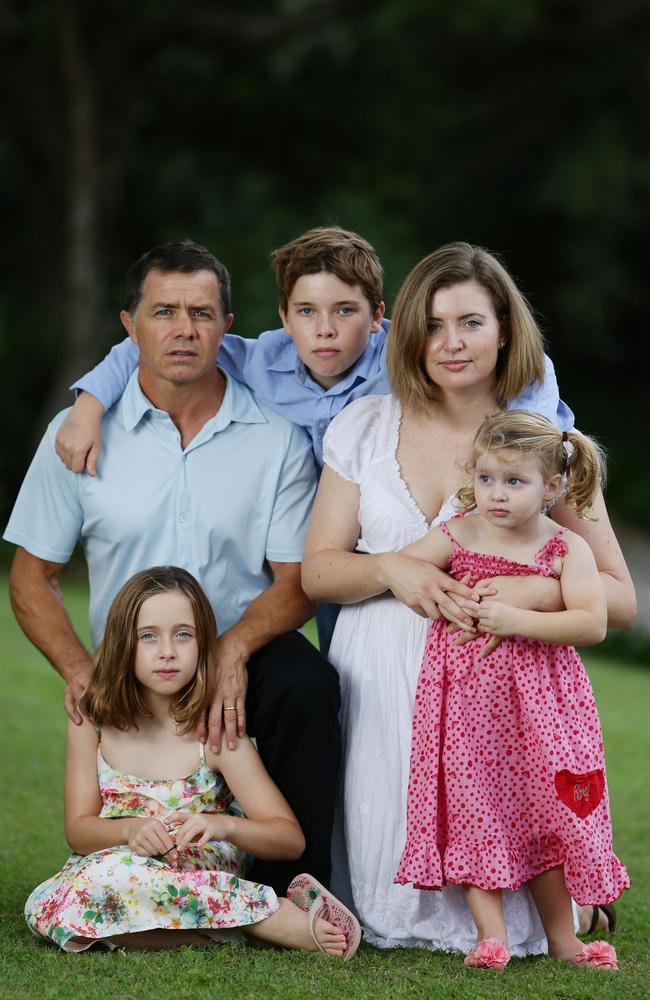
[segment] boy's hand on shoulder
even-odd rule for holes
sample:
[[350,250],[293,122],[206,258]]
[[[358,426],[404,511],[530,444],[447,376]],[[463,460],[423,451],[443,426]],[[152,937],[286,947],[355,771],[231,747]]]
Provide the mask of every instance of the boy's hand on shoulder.
[[225,813],[212,814],[206,813],[191,813],[183,811],[178,811],[166,817],[165,824],[175,831],[175,840],[177,848],[180,850],[192,843],[201,848],[211,840],[217,841],[228,840],[232,827],[232,817]]
[[78,398],[58,429],[55,441],[55,449],[58,456],[68,469],[77,473],[85,471],[91,476],[95,476],[98,457],[101,449],[101,422],[104,410],[101,403],[92,395],[84,392]]

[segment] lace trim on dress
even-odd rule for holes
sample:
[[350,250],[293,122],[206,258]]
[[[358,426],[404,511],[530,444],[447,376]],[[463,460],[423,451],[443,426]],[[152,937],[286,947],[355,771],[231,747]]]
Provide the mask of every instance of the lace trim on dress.
[[419,523],[428,530],[435,524],[437,518],[453,503],[455,493],[448,497],[443,503],[439,511],[428,522],[425,515],[414,498],[406,481],[403,477],[397,454],[399,445],[402,417],[402,409],[398,400],[394,397],[390,397],[391,403],[391,409],[389,425],[389,453],[396,480],[403,497],[408,507],[412,512]]

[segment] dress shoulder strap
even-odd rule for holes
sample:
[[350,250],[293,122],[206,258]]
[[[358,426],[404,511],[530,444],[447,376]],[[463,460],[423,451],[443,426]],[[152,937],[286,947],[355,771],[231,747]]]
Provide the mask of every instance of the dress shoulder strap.
[[535,563],[541,567],[552,573],[555,559],[566,555],[568,551],[568,546],[563,537],[568,529],[561,527],[540,549],[535,556]]
[[458,541],[454,537],[449,529],[447,521],[441,521],[437,526],[442,532],[450,541],[455,551],[463,548]]

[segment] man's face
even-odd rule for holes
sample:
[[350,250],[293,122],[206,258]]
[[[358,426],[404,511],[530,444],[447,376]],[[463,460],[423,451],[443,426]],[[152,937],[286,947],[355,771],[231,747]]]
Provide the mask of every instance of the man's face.
[[285,330],[293,339],[297,353],[310,372],[313,379],[325,388],[330,388],[344,378],[365,350],[371,333],[379,330],[384,310],[383,302],[374,312],[360,287],[348,285],[329,271],[300,276],[290,294],[286,312],[280,308],[280,313]]
[[142,297],[134,314],[124,311],[120,314],[122,322],[132,340],[139,345],[140,353],[140,373],[147,383],[170,383],[177,386],[194,383],[214,373],[218,351],[224,334],[232,323],[232,314],[223,317],[217,276],[211,271],[204,270],[193,273],[173,272],[166,273],[153,269],[145,277]]

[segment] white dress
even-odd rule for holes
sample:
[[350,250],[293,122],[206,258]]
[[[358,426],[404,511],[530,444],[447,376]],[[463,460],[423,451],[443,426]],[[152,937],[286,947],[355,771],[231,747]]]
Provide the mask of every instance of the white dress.
[[[413,701],[429,622],[392,597],[384,595],[342,608],[338,619],[328,657],[340,673],[342,696],[343,767],[339,811],[334,837],[332,892],[348,899],[357,911],[368,941],[378,947],[415,946],[467,952],[476,942],[476,931],[459,886],[448,886],[440,893],[392,883],[406,839],[406,809]],[[358,552],[371,553],[397,550],[422,536],[429,526],[401,477],[396,455],[401,415],[399,403],[390,396],[369,396],[350,403],[332,422],[324,438],[324,462],[340,475],[360,487]],[[547,940],[527,889],[502,893],[510,947],[514,955],[545,953]],[[450,497],[432,523],[449,518],[455,513]]]

